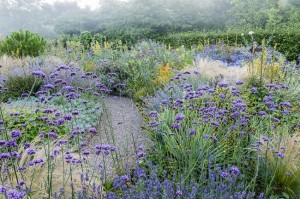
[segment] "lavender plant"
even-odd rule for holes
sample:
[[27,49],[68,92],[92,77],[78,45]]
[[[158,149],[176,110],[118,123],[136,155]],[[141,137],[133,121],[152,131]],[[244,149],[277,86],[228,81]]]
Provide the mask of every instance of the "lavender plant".
[[[48,78],[42,71],[32,71],[33,77],[46,80],[43,86],[43,90],[36,92],[35,109],[35,113],[40,113],[38,119],[45,121],[43,126],[48,128],[38,132],[39,136],[31,143],[26,137],[26,120],[22,127],[15,125],[8,125],[3,109],[1,104],[1,168],[3,175],[1,175],[1,194],[8,198],[36,197],[41,194],[48,198],[56,197],[80,197],[80,193],[75,190],[79,187],[85,190],[84,196],[87,196],[88,188],[92,186],[91,178],[95,184],[95,180],[102,176],[102,184],[105,179],[102,172],[91,171],[91,165],[89,165],[87,160],[90,153],[84,140],[98,131],[90,125],[95,125],[94,117],[92,122],[83,121],[83,119],[88,119],[87,115],[96,116],[98,110],[92,110],[96,105],[80,98],[84,90],[76,87],[71,86],[72,81],[67,81],[60,79],[57,81],[52,73]],[[92,84],[91,80],[96,78],[84,73],[80,76],[83,80],[89,78],[93,87],[87,90],[92,96],[101,98],[100,93],[106,93],[108,89],[103,85],[94,81]],[[94,153],[103,157],[116,153],[116,147],[109,145],[96,145]],[[64,125],[67,124],[70,131],[66,136],[58,135],[62,132],[56,128]],[[78,173],[86,176],[87,183],[79,185],[75,180],[79,178]],[[58,106],[52,105],[57,98],[62,98],[66,101],[65,106]],[[63,70],[67,71],[71,68],[67,66],[62,66],[57,69],[57,71]],[[17,117],[21,114],[13,111],[12,116]],[[94,189],[88,194],[97,194]],[[50,78],[55,84],[48,83]],[[33,119],[28,122],[35,123],[37,122]],[[84,115],[79,117],[81,111]],[[55,184],[57,177],[59,183]],[[8,107],[5,112],[10,112]],[[36,127],[35,131],[40,131]],[[82,126],[78,124],[87,124]]]
[[[166,98],[161,100],[160,105],[157,104],[157,99],[148,100],[148,102],[155,102],[155,104],[149,104],[149,107],[153,107],[157,109],[148,113],[149,123],[149,130],[156,145],[154,154],[152,158],[160,165],[164,165],[165,168],[170,168],[169,172],[176,170],[179,173],[184,175],[188,181],[194,176],[199,176],[204,173],[211,155],[214,155],[214,162],[222,166],[233,165],[238,167],[245,175],[242,180],[246,185],[246,190],[252,192],[261,190],[256,189],[256,183],[259,183],[258,177],[260,170],[254,168],[260,165],[259,156],[249,150],[249,146],[258,146],[257,136],[263,135],[268,136],[273,134],[280,135],[282,131],[287,132],[293,132],[298,129],[297,122],[299,117],[296,109],[292,109],[293,105],[283,99],[280,93],[288,89],[284,83],[276,84],[268,84],[250,88],[243,82],[239,81],[232,85],[225,83],[220,83],[215,86],[211,85],[201,85],[198,87],[190,83],[190,73],[177,75],[173,78],[173,82],[164,93]],[[264,90],[264,94],[254,99],[244,98],[245,96],[255,96],[260,89]],[[260,97],[262,99],[253,104]],[[253,171],[257,174],[253,176]],[[270,194],[268,191],[264,194]]]

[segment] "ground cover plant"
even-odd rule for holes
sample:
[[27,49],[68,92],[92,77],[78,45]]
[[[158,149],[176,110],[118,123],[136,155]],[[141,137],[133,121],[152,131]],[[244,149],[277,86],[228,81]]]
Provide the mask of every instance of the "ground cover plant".
[[[289,62],[263,39],[260,50],[255,50],[253,46],[233,47],[222,43],[208,44],[189,49],[183,47],[172,48],[154,41],[142,41],[130,48],[121,42],[114,43],[94,38],[86,31],[79,37],[65,43],[54,44],[50,42],[44,55],[34,58],[22,59],[20,74],[14,75],[8,72],[9,64],[1,65],[0,91],[1,95],[0,108],[0,198],[106,198],[110,199],[127,198],[261,198],[299,198],[300,194],[299,149],[299,101],[299,66],[294,62]],[[135,146],[134,164],[124,166],[120,153],[121,149],[115,141],[113,132],[107,131],[108,143],[100,143],[92,146],[88,143],[99,134],[101,128],[108,129],[112,127],[101,127],[101,120],[109,120],[103,99],[108,95],[132,97],[137,103],[146,123],[144,128],[151,137],[150,147]],[[107,159],[112,160],[110,165],[105,164]],[[21,61],[13,57],[11,61]],[[10,80],[11,75],[17,82]],[[49,59],[57,60],[50,63]],[[28,85],[25,91],[23,85]]]

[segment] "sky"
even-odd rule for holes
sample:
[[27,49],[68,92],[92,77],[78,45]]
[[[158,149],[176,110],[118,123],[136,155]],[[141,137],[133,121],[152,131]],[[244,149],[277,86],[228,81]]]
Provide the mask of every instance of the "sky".
[[75,2],[73,1],[77,2],[80,7],[83,8],[87,7],[87,6],[91,8],[89,9],[93,9],[91,10],[98,8],[99,6],[99,0],[43,0],[43,2],[52,4],[57,1],[63,2],[64,1]]

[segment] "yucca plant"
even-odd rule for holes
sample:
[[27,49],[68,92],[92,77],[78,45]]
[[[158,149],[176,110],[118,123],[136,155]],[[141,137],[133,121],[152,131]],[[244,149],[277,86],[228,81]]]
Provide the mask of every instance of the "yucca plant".
[[14,32],[9,36],[6,37],[3,41],[0,46],[0,52],[16,57],[25,57],[27,56],[36,57],[43,53],[45,49],[46,43],[46,42],[43,37],[36,33],[33,33],[27,30],[25,31],[21,30],[18,32]]

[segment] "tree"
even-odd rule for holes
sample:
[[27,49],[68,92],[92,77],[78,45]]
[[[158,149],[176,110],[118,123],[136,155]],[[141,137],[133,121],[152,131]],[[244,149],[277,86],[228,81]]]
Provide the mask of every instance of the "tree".
[[[232,7],[228,12],[229,16],[230,15],[229,19],[230,19],[227,24],[229,28],[238,28],[249,29],[264,28],[268,25],[268,21],[273,23],[274,21],[275,20],[271,19],[273,16],[272,14],[277,14],[278,12],[278,0],[242,0],[244,1],[236,0],[232,0],[231,2],[233,6]],[[269,12],[272,8],[273,9],[271,15],[270,16]],[[278,22],[278,19],[275,19],[276,23]]]

